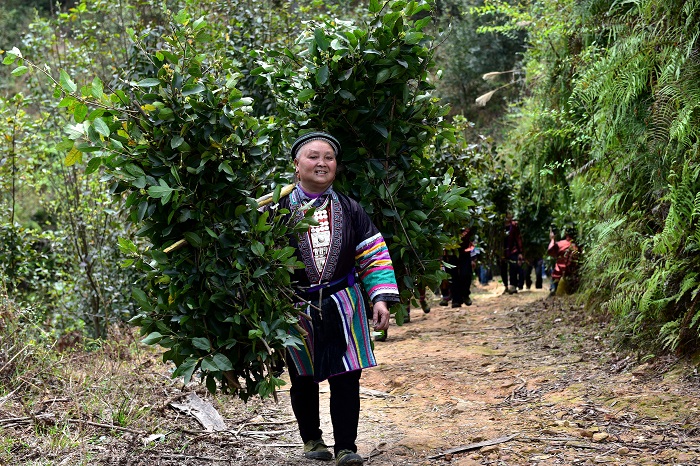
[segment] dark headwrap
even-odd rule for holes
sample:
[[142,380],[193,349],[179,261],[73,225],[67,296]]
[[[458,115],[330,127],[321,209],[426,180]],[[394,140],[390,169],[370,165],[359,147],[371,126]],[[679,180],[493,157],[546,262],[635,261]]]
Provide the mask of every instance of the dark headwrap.
[[314,140],[321,140],[327,142],[334,150],[336,158],[340,158],[341,152],[341,146],[337,139],[328,133],[318,131],[314,131],[302,135],[297,138],[292,145],[291,152],[291,156],[293,160],[296,159],[298,153],[302,146]]

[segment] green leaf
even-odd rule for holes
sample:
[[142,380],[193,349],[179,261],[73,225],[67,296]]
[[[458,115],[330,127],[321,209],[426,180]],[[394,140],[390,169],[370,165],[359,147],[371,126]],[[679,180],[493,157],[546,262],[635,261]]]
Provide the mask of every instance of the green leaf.
[[21,76],[28,72],[29,68],[26,66],[22,65],[15,68],[11,73],[12,76]]
[[356,100],[355,96],[351,93],[343,89],[339,91],[339,95],[343,98],[352,101]]
[[183,235],[189,244],[190,244],[195,247],[201,247],[203,243],[201,238],[197,233],[193,232],[185,232]]
[[13,47],[10,51],[6,52],[6,56],[3,60],[3,64],[5,65],[9,65],[14,63],[18,58],[22,59],[22,55],[21,53],[17,47]]
[[192,345],[196,348],[206,351],[210,351],[212,349],[211,346],[210,340],[207,338],[202,337],[192,338]]
[[372,127],[373,129],[382,135],[385,139],[388,138],[389,133],[388,132],[387,128],[381,125],[377,124],[373,124]]
[[93,122],[93,126],[96,131],[101,135],[107,138],[110,134],[110,130],[106,123],[100,118],[96,118]]
[[377,73],[376,82],[378,84],[380,84],[384,82],[390,78],[391,74],[391,70],[387,68],[383,68],[383,69],[378,72],[380,73]]
[[322,28],[317,28],[314,32],[314,37],[318,48],[323,51],[327,50],[329,46],[329,41],[324,32]]
[[352,67],[342,72],[338,77],[338,81],[345,81],[349,79],[352,74],[354,70]]
[[427,220],[427,216],[423,211],[417,210],[415,210],[410,213],[420,221],[424,221]]
[[[273,202],[276,203],[279,201],[281,193],[282,185],[278,184],[275,188],[273,192]],[[269,216],[269,211],[264,212]],[[267,221],[267,218],[264,220]]]
[[147,345],[153,345],[161,341],[164,337],[161,333],[157,332],[153,332],[148,335],[148,336],[144,338],[141,342]]
[[[159,264],[167,264],[168,262],[168,258],[167,254],[161,251],[154,249],[153,249],[149,251],[150,256]],[[167,275],[162,278],[169,279]],[[164,283],[168,283],[167,279]]]
[[378,13],[381,9],[381,5],[379,0],[370,0],[369,8],[369,12],[373,14]]
[[144,311],[150,311],[152,307],[150,302],[145,292],[137,287],[132,290],[132,296],[137,302]]
[[184,26],[188,23],[190,18],[187,11],[183,9],[179,11],[178,12],[173,18],[176,23]]
[[77,89],[77,85],[73,82],[65,70],[61,70],[60,75],[59,82],[61,87],[65,90],[70,93],[75,93]]
[[213,360],[217,367],[222,371],[228,371],[233,370],[233,366],[229,358],[224,355],[225,354],[217,353],[213,355]]
[[300,102],[306,102],[311,99],[315,95],[315,91],[312,89],[305,89],[301,91],[300,91],[298,95],[297,96],[297,100]]
[[85,171],[86,174],[90,174],[94,172],[102,165],[103,161],[102,157],[92,157],[88,162]]
[[170,144],[172,149],[175,149],[183,144],[184,140],[183,136],[177,135],[171,139],[171,144]]
[[406,44],[412,45],[417,43],[424,38],[424,34],[420,32],[410,32],[405,35],[404,40]]
[[82,138],[85,134],[84,128],[82,124],[74,125],[68,124],[70,125],[66,125],[65,129],[68,134],[68,137],[72,140],[77,140]]
[[329,69],[327,65],[324,65],[316,71],[315,78],[316,78],[316,82],[318,85],[322,85],[326,83],[328,81],[329,73]]
[[263,244],[258,241],[256,241],[251,244],[251,250],[255,255],[259,256],[263,256],[265,252],[265,248]]
[[204,358],[203,357],[200,367],[202,371],[213,372],[218,372],[219,370],[214,361],[212,356],[208,356]]
[[205,89],[204,85],[198,84],[189,84],[182,87],[182,94],[183,96],[187,96],[203,92]]
[[66,96],[58,103],[58,107],[61,108],[65,107],[69,107],[73,105],[77,102],[75,98],[69,95],[67,96]]
[[76,148],[73,148],[66,156],[64,160],[64,164],[67,166],[71,166],[77,163],[78,163],[82,162],[83,153]]
[[141,87],[152,87],[157,86],[161,84],[160,80],[156,78],[146,78],[136,83],[136,86]]
[[78,123],[82,123],[85,119],[87,115],[89,110],[87,106],[83,103],[79,103],[75,108],[73,111],[73,115],[76,122]]
[[91,95],[97,99],[101,99],[103,96],[103,84],[101,80],[97,77],[95,77],[92,82],[91,85]]
[[185,384],[189,383],[191,379],[193,373],[198,363],[198,358],[190,357],[180,364],[175,371],[173,371],[172,377],[174,378],[182,376]]
[[207,376],[205,384],[207,388],[207,389],[211,394],[215,394],[216,393],[217,385],[216,378],[210,375],[211,376]]
[[169,196],[172,194],[173,188],[163,184],[166,183],[162,180],[159,181],[163,183],[158,186],[153,186],[149,187],[147,191],[150,196],[154,198],[162,198],[165,196]]
[[[149,206],[149,202],[140,202],[138,206],[136,213],[136,221],[141,222],[144,218],[147,212]],[[135,184],[137,183],[132,183]]]
[[137,248],[135,244],[127,238],[118,237],[118,246],[121,253],[129,255],[137,253]]

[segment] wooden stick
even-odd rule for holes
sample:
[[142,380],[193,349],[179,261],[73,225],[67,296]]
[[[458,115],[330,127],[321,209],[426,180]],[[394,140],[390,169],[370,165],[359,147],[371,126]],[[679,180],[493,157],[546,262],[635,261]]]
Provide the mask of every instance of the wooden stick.
[[153,451],[151,453],[165,459],[180,460],[196,460],[217,462],[222,461],[228,461],[230,458],[220,458],[204,456],[189,455],[179,454],[170,454]]
[[141,435],[145,435],[145,432],[127,428],[118,426],[98,423],[93,422],[84,420],[76,419],[64,419],[63,421],[71,423],[87,424],[88,425],[114,430],[117,430],[132,433]]
[[8,361],[4,364],[2,368],[0,368],[0,373],[10,364],[21,354],[30,346],[28,345],[27,345],[23,348],[17,353]]
[[118,426],[98,423],[79,419],[57,419],[53,413],[45,413],[47,414],[42,414],[32,417],[20,417],[16,418],[0,419],[0,425],[12,422],[26,422],[39,419],[49,418],[53,418],[53,421],[58,422],[63,422],[83,424],[109,429],[117,430],[141,435],[145,435],[145,432],[127,428]]
[[463,446],[451,448],[447,450],[440,454],[428,457],[430,459],[436,459],[441,457],[447,454],[451,454],[476,449],[482,448],[482,447],[494,445],[506,442],[511,440],[519,435],[518,433],[512,435],[484,441]]

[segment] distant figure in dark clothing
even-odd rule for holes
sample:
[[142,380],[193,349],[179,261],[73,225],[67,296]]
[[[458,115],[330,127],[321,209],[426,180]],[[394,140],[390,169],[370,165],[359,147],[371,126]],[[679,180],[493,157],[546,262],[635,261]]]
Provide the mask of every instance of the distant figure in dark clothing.
[[504,293],[517,293],[518,286],[523,287],[520,283],[523,276],[523,243],[517,221],[513,220],[513,216],[510,212],[506,214],[504,226],[504,234],[503,253],[500,265],[502,281],[505,287]]
[[474,244],[472,243],[473,229],[467,227],[460,235],[460,243],[459,248],[447,255],[446,259],[447,263],[453,266],[447,271],[450,275],[450,297],[452,301],[452,308],[459,308],[463,304],[468,306],[472,305],[472,301],[470,297],[473,272],[471,252],[474,248]]

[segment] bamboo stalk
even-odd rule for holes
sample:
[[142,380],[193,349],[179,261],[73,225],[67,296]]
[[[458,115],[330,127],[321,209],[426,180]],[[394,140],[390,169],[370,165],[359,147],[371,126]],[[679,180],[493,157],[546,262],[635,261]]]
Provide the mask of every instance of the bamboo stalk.
[[[263,206],[268,204],[273,201],[273,193],[269,193],[255,200],[259,206]],[[280,194],[280,198],[286,196],[291,193],[295,186],[295,184],[291,184],[284,186],[281,190]]]
[[167,254],[175,250],[180,248],[186,244],[187,244],[187,242],[184,238],[179,240],[170,246],[164,249],[163,252]]

